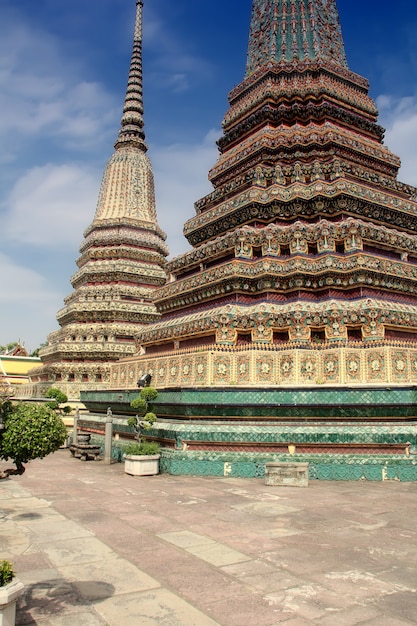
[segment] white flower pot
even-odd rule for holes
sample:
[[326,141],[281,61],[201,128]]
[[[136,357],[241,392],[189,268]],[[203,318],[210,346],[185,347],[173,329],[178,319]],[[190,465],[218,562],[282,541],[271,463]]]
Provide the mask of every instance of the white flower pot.
[[159,464],[160,454],[155,455],[124,455],[125,469],[125,473],[135,476],[144,476],[155,475],[159,473]]
[[0,626],[15,626],[16,604],[17,600],[23,592],[25,586],[16,577],[12,582],[0,588]]

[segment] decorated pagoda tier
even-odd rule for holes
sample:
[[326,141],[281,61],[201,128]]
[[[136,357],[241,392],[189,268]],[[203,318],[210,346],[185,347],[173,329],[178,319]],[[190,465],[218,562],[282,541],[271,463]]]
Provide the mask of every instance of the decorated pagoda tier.
[[168,251],[165,241],[166,237],[157,224],[153,170],[147,152],[143,127],[142,76],[142,0],[136,0],[136,17],[133,50],[122,120],[114,152],[105,169],[93,223],[86,229],[77,264],[79,268],[72,278],[73,293],[65,299],[65,305],[56,316],[61,328],[48,336],[48,345],[40,351],[43,366],[31,372],[32,388],[28,387],[28,394],[39,396],[51,385],[57,385],[73,399],[79,398],[80,390],[105,388],[110,382],[110,363],[137,352],[135,337],[141,328],[159,319],[160,315],[153,303],[154,290],[166,282],[165,261]]
[[[195,203],[196,215],[185,224],[184,232],[193,249],[168,263],[169,282],[155,293],[155,304],[163,318],[137,336],[143,354],[137,362],[140,371],[151,370],[158,386],[193,385],[254,385],[330,383],[417,382],[417,214],[416,189],[397,181],[400,160],[383,143],[383,130],[377,123],[377,109],[369,96],[367,80],[348,70],[335,2],[254,0],[245,80],[229,94],[230,107],[223,122],[224,133],[219,142],[220,157],[208,176],[215,190]],[[114,366],[111,385],[122,383],[125,364]]]

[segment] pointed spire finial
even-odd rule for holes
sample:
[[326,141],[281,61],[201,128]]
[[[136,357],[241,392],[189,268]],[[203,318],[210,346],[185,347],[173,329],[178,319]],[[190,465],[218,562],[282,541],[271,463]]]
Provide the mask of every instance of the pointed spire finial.
[[145,134],[143,130],[144,123],[143,118],[143,88],[142,65],[142,26],[143,0],[136,0],[136,17],[134,35],[133,47],[127,88],[120,131],[115,145],[116,149],[124,145],[134,145],[145,152],[147,151],[147,146],[145,140]]
[[347,64],[337,8],[335,0],[253,0],[249,45],[246,69],[247,77],[262,66],[272,63],[306,61],[321,61],[342,66],[347,68]]

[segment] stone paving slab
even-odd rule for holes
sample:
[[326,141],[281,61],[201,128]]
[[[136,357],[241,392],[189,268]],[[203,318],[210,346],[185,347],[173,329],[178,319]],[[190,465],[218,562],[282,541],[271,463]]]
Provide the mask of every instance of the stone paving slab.
[[158,537],[184,549],[191,554],[196,556],[207,562],[217,566],[229,565],[243,561],[251,560],[251,557],[247,555],[232,549],[225,545],[214,541],[202,535],[185,531],[170,533],[158,534]]
[[169,626],[219,626],[217,622],[206,616],[173,593],[165,589],[159,589],[147,592],[124,594],[109,598],[95,606],[100,613],[112,625],[120,624],[144,626],[159,626],[163,624]]
[[106,466],[101,462],[80,463],[63,450],[43,460],[30,463],[24,475],[0,481],[0,557],[11,559],[26,589],[18,608],[17,624],[44,626],[268,626],[352,626],[399,626],[417,623],[417,483],[328,482],[310,482],[308,489],[267,487],[262,479],[209,478],[184,476],[126,477],[121,464]]

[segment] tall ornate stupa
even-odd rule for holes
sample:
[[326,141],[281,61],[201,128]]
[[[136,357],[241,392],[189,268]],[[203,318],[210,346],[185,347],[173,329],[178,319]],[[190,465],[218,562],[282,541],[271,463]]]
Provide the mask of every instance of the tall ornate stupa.
[[142,82],[142,22],[143,0],[136,0],[136,18],[133,49],[121,127],[115,146],[115,151],[104,171],[96,212],[92,224],[86,229],[77,264],[79,269],[70,280],[75,291],[65,299],[65,306],[56,315],[61,328],[48,336],[48,345],[40,351],[43,366],[31,372],[32,386],[31,393],[39,396],[44,389],[54,384],[67,393],[70,398],[78,398],[81,389],[98,389],[108,387],[110,364],[124,356],[136,354],[135,336],[143,326],[155,321],[160,317],[152,301],[155,289],[165,283],[165,261],[168,251],[165,241],[166,237],[157,224],[153,171],[147,152],[144,132]]
[[193,249],[167,263],[168,282],[153,293],[160,319],[137,333],[141,352],[111,365],[110,391],[82,394],[86,406],[97,409],[111,405],[120,414],[129,411],[130,394],[141,375],[150,374],[159,394],[155,408],[160,420],[150,435],[163,443],[162,469],[174,473],[261,476],[267,459],[308,460],[314,477],[417,480],[416,448],[417,382],[417,190],[396,180],[401,161],[383,143],[384,130],[377,123],[378,110],[368,94],[368,82],[348,69],[335,0],[253,0],[246,71],[243,81],[231,91],[219,146],[220,157],[208,175],[214,190],[195,204],[196,215],[185,224],[184,232]]
[[[130,365],[152,373],[156,387],[275,387],[285,385],[312,385],[399,384],[417,382],[417,216],[416,189],[397,181],[400,160],[383,143],[383,130],[377,123],[377,109],[368,94],[368,82],[348,69],[335,0],[254,0],[245,78],[229,95],[230,107],[224,118],[219,160],[208,174],[215,190],[195,203],[196,215],[185,224],[184,232],[193,249],[167,264],[170,282],[156,292],[155,303],[163,318],[138,335],[145,354]],[[114,366],[111,384],[118,386],[128,363]]]
[[111,404],[115,412],[129,411],[130,394],[123,392],[131,382],[148,373],[159,392],[156,408],[160,423],[149,434],[163,443],[162,468],[173,473],[262,476],[266,459],[309,460],[311,477],[319,478],[417,480],[416,446],[417,384],[417,190],[396,180],[401,161],[383,143],[384,130],[377,124],[377,108],[368,94],[368,82],[348,69],[335,0],[253,0],[246,71],[243,81],[231,91],[219,146],[220,157],[208,175],[214,190],[195,204],[196,215],[185,224],[184,232],[193,249],[168,263],[169,282],[155,292],[155,304],[162,318],[137,334],[142,353],[112,365],[110,392],[85,394],[84,400],[91,409]]

